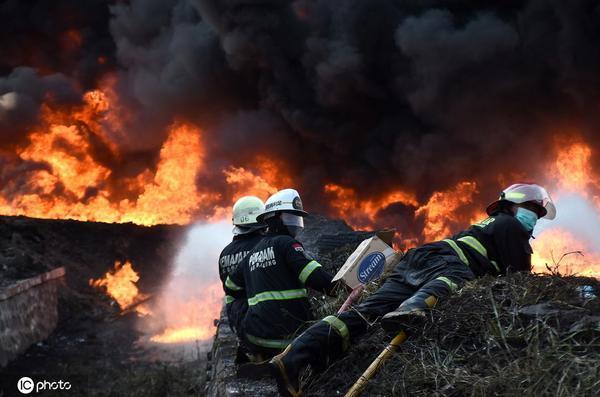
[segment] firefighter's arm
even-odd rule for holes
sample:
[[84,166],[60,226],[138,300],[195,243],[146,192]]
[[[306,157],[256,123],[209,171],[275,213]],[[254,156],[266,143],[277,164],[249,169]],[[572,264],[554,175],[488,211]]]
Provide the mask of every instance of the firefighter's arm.
[[305,252],[303,246],[293,239],[286,247],[286,261],[291,267],[293,271],[297,276],[300,283],[308,287],[328,294],[332,293],[334,285],[331,283],[333,276],[323,269],[320,263]]
[[231,300],[227,297],[231,297],[233,299],[241,298],[245,296],[245,283],[243,271],[244,261],[238,265],[236,269],[228,275],[224,283],[224,288],[226,295],[226,301]]
[[531,257],[532,251],[529,242],[529,235],[515,219],[514,222],[507,222],[501,226],[495,236],[500,258],[500,262],[506,266],[507,271],[531,271]]

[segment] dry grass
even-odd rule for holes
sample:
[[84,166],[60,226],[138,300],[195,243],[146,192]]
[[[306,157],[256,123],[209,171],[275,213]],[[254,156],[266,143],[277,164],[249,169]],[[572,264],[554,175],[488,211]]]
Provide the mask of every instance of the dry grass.
[[[515,274],[499,278],[488,277],[471,282],[455,295],[439,304],[432,312],[427,323],[419,328],[408,328],[409,338],[380,371],[363,392],[363,396],[506,396],[510,395],[543,396],[588,396],[600,394],[600,298],[583,298],[578,286],[591,285],[596,296],[600,296],[600,282],[594,279],[560,275],[556,273],[549,275]],[[355,341],[346,356],[336,362],[324,373],[310,377],[305,386],[306,396],[328,396],[343,395],[394,335],[386,335],[376,324],[369,335]],[[339,298],[318,306],[319,316],[334,312],[344,299],[343,293]],[[543,303],[545,312],[537,315],[527,315],[522,309]],[[342,263],[345,251],[333,252]],[[370,286],[365,294],[372,293],[378,286]]]

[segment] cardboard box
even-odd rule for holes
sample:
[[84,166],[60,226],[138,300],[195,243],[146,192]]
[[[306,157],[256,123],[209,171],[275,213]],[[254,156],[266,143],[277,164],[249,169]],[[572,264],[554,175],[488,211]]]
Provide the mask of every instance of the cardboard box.
[[362,284],[365,284],[379,277],[385,269],[389,269],[400,261],[402,255],[391,247],[395,230],[385,230],[377,233],[372,237],[364,240],[360,244],[347,260],[342,267],[334,277],[333,281],[343,279],[346,284],[353,289]]

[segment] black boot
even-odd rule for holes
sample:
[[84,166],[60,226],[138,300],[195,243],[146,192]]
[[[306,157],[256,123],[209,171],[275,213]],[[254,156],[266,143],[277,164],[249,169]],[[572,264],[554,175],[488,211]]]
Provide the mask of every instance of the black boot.
[[422,301],[418,300],[407,300],[395,310],[384,315],[381,320],[381,327],[387,331],[397,332],[406,327],[411,328],[420,326],[425,322],[427,317],[426,310],[432,307],[436,304],[437,300],[436,296],[429,296]]
[[298,373],[292,370],[294,366],[285,363],[285,357],[291,348],[290,344],[283,352],[275,356],[270,360],[265,361],[258,363],[247,363],[238,367],[237,376],[250,379],[261,379],[271,375],[276,380],[279,392],[282,396],[291,397],[297,397],[301,396]]
[[300,397],[302,393],[300,388],[299,373],[295,370],[293,365],[286,364],[286,354],[292,349],[290,344],[283,352],[275,356],[269,361],[270,371],[271,374],[276,381],[280,395],[286,397]]

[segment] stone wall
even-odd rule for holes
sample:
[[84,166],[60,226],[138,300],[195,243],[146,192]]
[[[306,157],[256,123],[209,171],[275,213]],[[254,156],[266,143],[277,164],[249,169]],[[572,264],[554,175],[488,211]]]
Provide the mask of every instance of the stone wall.
[[65,269],[61,267],[31,278],[15,281],[0,288],[0,367],[6,366],[8,362],[24,352],[31,345],[47,338],[57,325],[58,319],[58,310],[57,306],[59,286],[64,282]]
[[223,307],[219,321],[211,353],[209,353],[208,362],[206,395],[209,397],[231,397],[254,396],[273,397],[278,396],[277,389],[275,383],[269,379],[257,380],[241,379],[236,376],[237,367],[235,360],[238,344],[236,336],[229,327],[225,310]]

